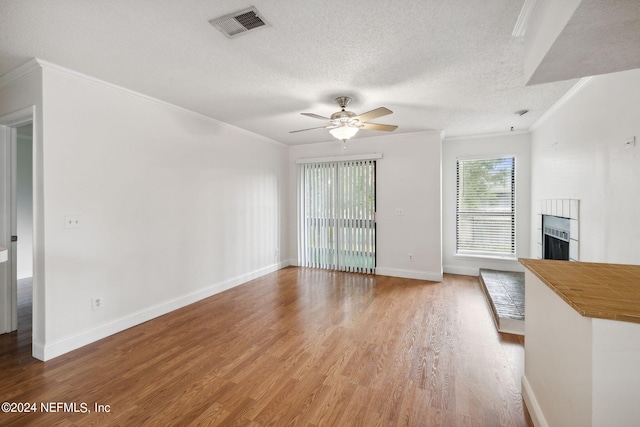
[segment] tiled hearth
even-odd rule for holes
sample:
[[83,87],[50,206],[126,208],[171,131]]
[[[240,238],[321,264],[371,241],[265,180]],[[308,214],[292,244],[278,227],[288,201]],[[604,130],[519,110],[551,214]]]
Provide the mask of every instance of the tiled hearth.
[[525,305],[524,273],[520,272],[499,271],[484,269],[480,269],[480,282],[492,312],[497,331],[511,334],[524,335]]
[[540,201],[538,212],[536,216],[536,227],[537,259],[543,259],[542,246],[542,215],[551,215],[570,219],[569,248],[569,257],[570,261],[579,261],[579,200],[575,199],[546,199]]

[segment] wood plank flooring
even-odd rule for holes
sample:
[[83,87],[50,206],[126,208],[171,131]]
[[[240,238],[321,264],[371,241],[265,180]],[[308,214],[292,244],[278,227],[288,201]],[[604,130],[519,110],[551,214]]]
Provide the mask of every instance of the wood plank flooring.
[[[289,267],[107,338],[47,362],[32,360],[30,343],[24,339],[25,331],[0,336],[0,402],[37,402],[38,413],[0,413],[0,425],[105,425],[336,426],[532,426],[520,394],[520,380],[523,370],[522,337],[497,333],[476,277],[447,275],[441,283]],[[78,412],[42,413],[40,404],[51,402],[76,403]],[[95,412],[95,404],[108,405],[109,412]],[[91,412],[82,414],[83,402]]]

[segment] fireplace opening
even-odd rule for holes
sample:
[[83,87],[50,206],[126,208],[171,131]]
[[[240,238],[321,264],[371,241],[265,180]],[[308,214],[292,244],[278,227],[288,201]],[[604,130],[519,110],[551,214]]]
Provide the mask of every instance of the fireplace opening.
[[560,260],[569,260],[570,220],[566,218],[549,215],[543,215],[542,220],[543,246],[542,251],[543,259]]

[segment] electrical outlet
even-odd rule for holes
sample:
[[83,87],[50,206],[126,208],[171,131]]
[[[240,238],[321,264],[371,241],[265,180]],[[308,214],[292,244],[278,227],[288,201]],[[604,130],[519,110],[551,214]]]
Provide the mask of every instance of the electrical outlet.
[[404,210],[401,208],[396,208],[395,211],[395,215],[400,216],[402,216],[404,214]]
[[414,255],[413,253],[409,253],[408,256],[409,261],[412,262],[414,261]]
[[95,311],[101,309],[103,305],[103,301],[102,297],[96,297],[92,298],[92,310]]
[[81,224],[80,217],[80,215],[68,215],[64,216],[64,227],[68,229],[80,228]]

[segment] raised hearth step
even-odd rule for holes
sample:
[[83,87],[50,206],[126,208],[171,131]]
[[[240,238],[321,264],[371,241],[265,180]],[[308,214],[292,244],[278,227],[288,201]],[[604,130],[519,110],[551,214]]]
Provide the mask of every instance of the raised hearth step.
[[492,312],[497,329],[501,332],[515,334],[524,336],[524,322],[525,316],[524,305],[525,301],[524,288],[524,273],[484,269],[480,269],[480,282]]

